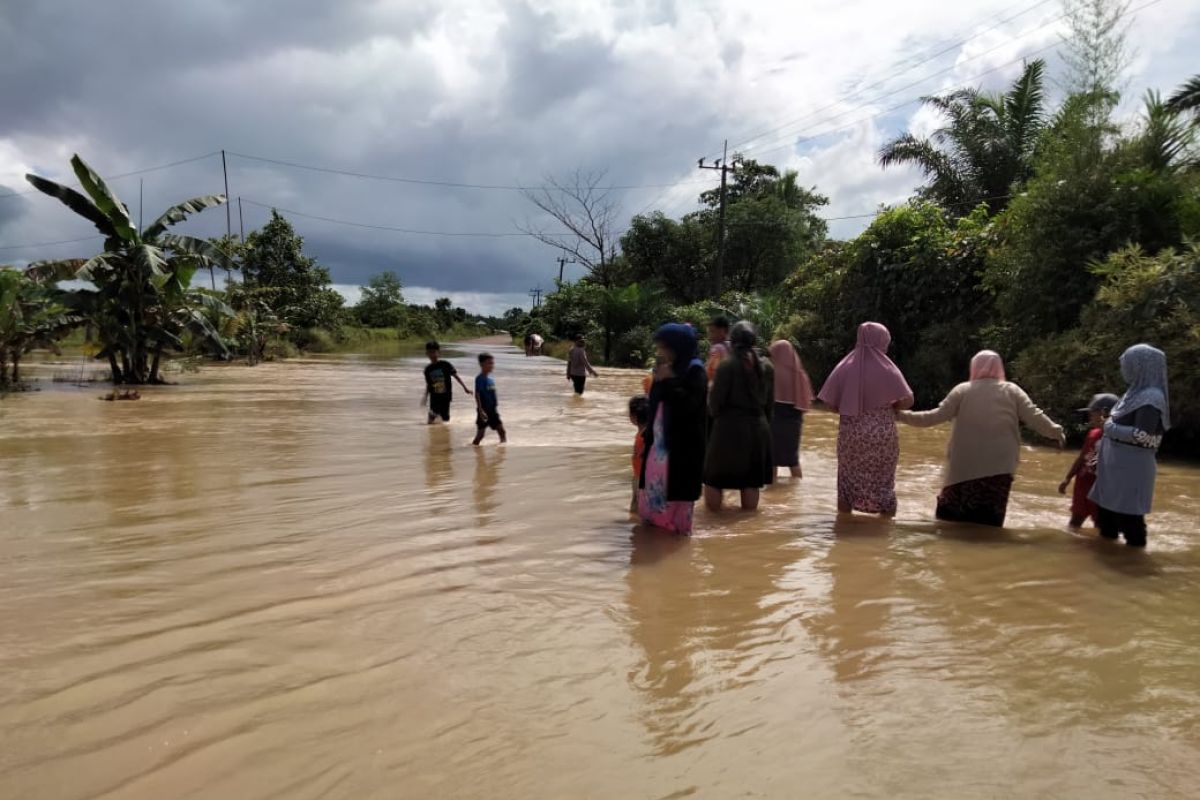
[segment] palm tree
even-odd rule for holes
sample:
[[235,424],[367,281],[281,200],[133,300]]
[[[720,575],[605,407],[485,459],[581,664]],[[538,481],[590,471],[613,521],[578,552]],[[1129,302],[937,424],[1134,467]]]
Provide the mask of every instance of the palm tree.
[[1195,129],[1183,120],[1178,110],[1162,100],[1160,92],[1149,90],[1144,99],[1144,117],[1140,134],[1131,142],[1139,150],[1143,162],[1154,170],[1172,173],[1182,172],[1197,166],[1197,157],[1194,149]]
[[1197,123],[1200,123],[1200,74],[1197,74],[1184,83],[1169,100],[1167,105],[1170,110],[1180,113],[1185,112],[1192,112]]
[[943,96],[923,97],[922,103],[938,110],[948,121],[930,137],[921,139],[907,132],[884,146],[879,153],[879,161],[884,168],[909,163],[921,169],[929,182],[918,193],[962,217],[983,202],[992,214],[1004,209],[1014,189],[1032,177],[1034,156],[1040,135],[1046,124],[1044,88],[1044,61],[1036,60],[1026,65],[1022,74],[1005,94],[995,95],[972,89],[959,90]]
[[127,206],[121,202],[98,175],[77,155],[71,159],[72,168],[87,196],[60,184],[31,174],[25,177],[35,188],[57,199],[92,223],[105,237],[105,251],[87,260],[75,259],[35,264],[26,273],[37,280],[82,279],[95,288],[68,293],[69,306],[97,332],[101,348],[96,357],[108,359],[114,384],[160,383],[159,366],[164,349],[182,349],[181,333],[187,328],[225,348],[219,335],[202,312],[206,308],[232,314],[219,298],[191,288],[191,279],[199,267],[233,269],[233,264],[225,253],[205,239],[168,233],[168,228],[192,214],[225,203],[225,197],[217,195],[197,197],[171,207],[142,232],[134,226]]

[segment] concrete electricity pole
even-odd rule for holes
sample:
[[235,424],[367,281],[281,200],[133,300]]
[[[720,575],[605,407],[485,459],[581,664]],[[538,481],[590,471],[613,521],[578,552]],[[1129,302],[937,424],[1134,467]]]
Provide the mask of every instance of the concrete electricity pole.
[[738,160],[736,156],[733,164],[728,164],[727,139],[724,144],[722,158],[715,161],[714,165],[706,165],[704,158],[699,159],[698,166],[702,169],[717,170],[721,171],[721,182],[719,200],[718,255],[713,277],[713,289],[715,297],[719,297],[722,289],[724,266],[726,219],[726,200],[727,178],[728,173],[736,170]]
[[569,259],[564,256],[561,256],[556,259],[559,265],[558,281],[561,285],[564,275],[564,266],[568,263],[577,263],[577,261],[574,257]]

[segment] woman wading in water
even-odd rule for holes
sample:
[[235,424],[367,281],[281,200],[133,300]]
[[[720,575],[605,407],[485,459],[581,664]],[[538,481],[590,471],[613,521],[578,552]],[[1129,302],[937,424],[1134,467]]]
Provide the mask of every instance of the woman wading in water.
[[858,327],[856,347],[835,367],[817,397],[831,410],[840,415],[837,449],[838,461],[838,508],[841,513],[856,511],[894,516],[896,512],[895,476],[899,457],[899,443],[895,420],[895,411],[912,408],[913,393],[902,373],[886,354],[892,338],[888,329],[880,323],[866,322]]
[[1020,424],[1063,446],[1065,439],[1062,427],[1045,415],[1018,385],[1007,381],[1002,358],[994,351],[981,351],[971,360],[969,381],[955,386],[935,409],[921,412],[901,411],[897,416],[901,422],[918,427],[930,427],[952,421],[953,427],[948,448],[942,488],[937,500],[936,517],[941,520],[966,522],[1001,527],[1004,523],[1009,497],[1020,455]]
[[1097,505],[1097,520],[1100,536],[1114,540],[1123,534],[1129,547],[1145,547],[1147,542],[1145,515],[1151,510],[1157,471],[1156,455],[1164,434],[1170,427],[1166,356],[1162,351],[1144,343],[1128,348],[1120,359],[1121,374],[1129,386],[1104,426],[1104,435],[1100,442],[1096,481],[1089,496]]
[[771,418],[771,440],[774,468],[788,468],[792,477],[801,478],[800,448],[804,414],[812,408],[813,392],[809,377],[794,346],[786,340],[777,340],[771,344],[769,351],[774,371],[774,406]]
[[708,398],[708,407],[713,426],[705,457],[704,493],[706,505],[711,510],[721,510],[723,490],[739,490],[742,510],[757,509],[761,487],[773,482],[774,468],[772,461],[769,421],[774,401],[772,365],[756,353],[757,335],[751,323],[742,320],[733,327],[730,338],[733,352],[719,363]]
[[707,390],[707,378],[703,362],[697,356],[697,339],[692,327],[680,324],[667,324],[658,329],[654,337],[658,361],[649,395],[648,427],[645,433],[645,446],[639,496],[639,515],[645,523],[676,533],[691,534],[694,505],[701,495],[705,440],[705,409]]

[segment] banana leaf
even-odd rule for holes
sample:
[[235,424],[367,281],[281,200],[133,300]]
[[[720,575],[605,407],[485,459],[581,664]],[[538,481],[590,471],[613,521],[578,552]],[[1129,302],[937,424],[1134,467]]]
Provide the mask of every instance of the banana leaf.
[[83,188],[91,197],[96,207],[110,219],[116,232],[121,239],[130,242],[137,241],[137,232],[131,220],[128,208],[113,193],[104,180],[87,165],[78,155],[74,155],[71,160],[72,167]]
[[164,233],[168,227],[184,220],[191,214],[199,212],[207,208],[225,204],[226,198],[222,195],[211,195],[192,198],[170,208],[145,230],[142,235],[145,240],[153,240]]
[[230,271],[236,270],[237,266],[229,256],[222,250],[208,241],[191,236],[183,235],[164,235],[159,238],[158,243],[162,248],[200,257],[208,264]]
[[92,222],[101,233],[110,238],[120,238],[119,234],[111,219],[107,216],[89,199],[75,190],[44,178],[27,173],[26,179],[36,188],[46,194],[58,199],[76,213]]

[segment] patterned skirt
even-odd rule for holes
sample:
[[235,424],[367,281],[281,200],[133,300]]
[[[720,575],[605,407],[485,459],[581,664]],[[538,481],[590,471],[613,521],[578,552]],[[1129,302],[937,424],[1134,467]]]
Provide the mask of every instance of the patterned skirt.
[[644,523],[672,532],[690,535],[692,531],[694,502],[672,501],[667,499],[668,490],[669,454],[665,443],[666,439],[663,421],[663,408],[660,404],[653,422],[653,443],[649,450],[644,469],[644,486],[638,494],[638,512]]
[[837,448],[838,456],[838,497],[841,504],[861,512],[881,514],[895,514],[897,507],[895,488],[895,477],[899,456],[899,442],[894,412],[889,406],[851,417],[843,415],[840,419]]
[[1002,474],[959,483],[944,487],[938,497],[936,515],[939,520],[963,522],[999,527],[1003,526],[1013,478],[1012,474]]

